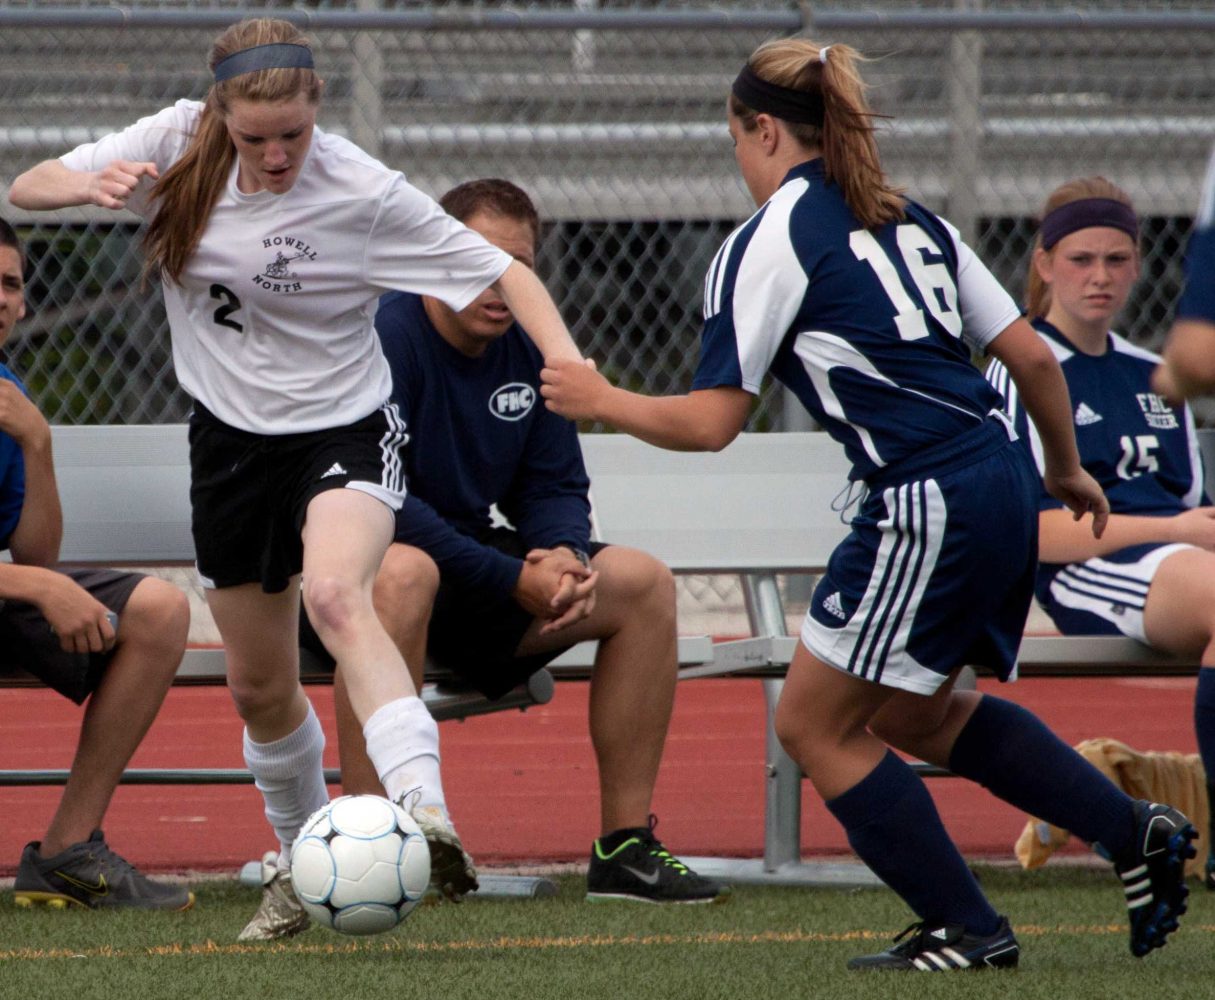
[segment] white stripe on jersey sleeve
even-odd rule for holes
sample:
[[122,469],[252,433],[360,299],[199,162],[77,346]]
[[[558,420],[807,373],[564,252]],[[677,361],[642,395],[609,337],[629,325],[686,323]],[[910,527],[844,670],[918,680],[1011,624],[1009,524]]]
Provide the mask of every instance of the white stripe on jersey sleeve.
[[742,387],[751,393],[758,393],[770,365],[803,301],[808,285],[808,278],[795,253],[790,236],[789,219],[799,198],[810,186],[804,178],[784,184],[768,202],[765,211],[744,250],[734,282],[732,300],[732,317],[739,359]]
[[1021,313],[1015,302],[973,251],[961,238],[959,231],[946,220],[940,219],[954,241],[958,259],[958,297],[963,320],[963,339],[977,349],[983,350],[1000,333],[1020,317]]
[[[1020,403],[1017,387],[1003,363],[993,358],[989,364],[985,374],[988,382],[1004,396],[1006,413],[1012,418],[1017,433],[1028,440],[1034,462],[1040,476],[1044,475],[1045,466],[1043,446],[1036,427]],[[1041,338],[1050,344],[1048,338]]]
[[706,274],[704,300],[704,320],[708,319],[720,312],[722,305],[722,292],[724,285],[724,276],[727,263],[737,237],[747,222],[733,231],[718,250]]
[[1213,148],[1211,158],[1204,178],[1198,210],[1195,222],[1195,229],[1208,229],[1215,225],[1215,148]]

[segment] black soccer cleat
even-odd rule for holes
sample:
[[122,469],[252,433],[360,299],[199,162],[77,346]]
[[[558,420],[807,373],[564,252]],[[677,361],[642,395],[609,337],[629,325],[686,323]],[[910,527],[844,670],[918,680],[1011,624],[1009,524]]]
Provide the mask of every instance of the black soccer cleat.
[[851,970],[946,971],[1015,968],[1019,960],[1019,945],[1006,918],[1002,918],[997,930],[993,935],[981,936],[967,933],[963,926],[922,923],[913,924],[896,937],[894,946],[884,952],[852,958],[846,967]]
[[648,830],[639,830],[612,851],[605,853],[599,840],[594,841],[587,879],[587,899],[591,901],[617,899],[654,903],[709,903],[724,899],[726,892],[721,884],[699,875],[670,853],[652,833],[657,819],[651,815]]
[[1169,806],[1138,800],[1135,804],[1136,832],[1131,846],[1123,857],[1115,860],[1115,869],[1123,883],[1130,920],[1130,948],[1133,955],[1141,957],[1166,944],[1168,936],[1180,927],[1180,918],[1186,911],[1189,890],[1185,883],[1185,861],[1197,854],[1192,842],[1198,836],[1193,826],[1181,812]]

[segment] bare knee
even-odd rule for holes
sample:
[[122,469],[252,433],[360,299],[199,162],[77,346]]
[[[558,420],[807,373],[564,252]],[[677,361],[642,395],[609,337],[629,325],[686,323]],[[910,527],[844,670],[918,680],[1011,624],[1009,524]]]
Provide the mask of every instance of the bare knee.
[[131,651],[141,661],[141,669],[171,677],[179,665],[188,639],[190,612],[188,599],[180,589],[167,581],[148,576],[137,584],[119,617],[118,649]]
[[674,575],[664,563],[647,553],[638,550],[610,548],[600,555],[608,555],[613,562],[600,564],[598,556],[593,564],[596,569],[602,568],[605,593],[610,588],[611,600],[610,605],[620,627],[631,623],[656,635],[666,631],[674,634],[676,618],[676,589]]
[[373,585],[373,602],[378,615],[386,623],[407,623],[428,621],[440,580],[438,567],[430,557],[420,549],[401,544],[392,544],[387,551]]
[[309,618],[320,636],[346,634],[353,628],[356,617],[365,597],[356,581],[333,575],[323,575],[303,579],[302,596]]
[[238,671],[229,671],[228,687],[239,716],[246,721],[274,718],[288,711],[298,685],[298,679],[283,672],[279,675],[262,673],[254,676],[243,675]]

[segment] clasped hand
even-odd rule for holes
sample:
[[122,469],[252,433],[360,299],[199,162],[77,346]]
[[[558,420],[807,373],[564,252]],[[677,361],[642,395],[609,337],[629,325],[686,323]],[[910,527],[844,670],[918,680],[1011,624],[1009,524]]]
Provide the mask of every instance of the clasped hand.
[[514,593],[515,598],[526,611],[545,622],[540,631],[541,635],[551,634],[588,617],[594,608],[594,590],[599,573],[583,566],[568,549],[561,548],[551,549],[534,549],[527,553]]

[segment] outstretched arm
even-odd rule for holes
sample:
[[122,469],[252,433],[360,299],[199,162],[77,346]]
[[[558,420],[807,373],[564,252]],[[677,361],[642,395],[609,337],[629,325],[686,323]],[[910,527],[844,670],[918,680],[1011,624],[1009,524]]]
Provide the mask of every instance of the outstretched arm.
[[123,209],[144,175],[158,180],[159,174],[155,163],[114,160],[99,171],[79,171],[66,167],[58,158],[41,162],[15,179],[9,191],[9,201],[17,207],[29,210],[46,210],[91,204],[113,210]]
[[591,367],[583,363],[549,361],[542,373],[541,392],[549,409],[570,419],[584,419],[604,422],[656,446],[674,450],[699,451],[719,451],[735,439],[744,426],[753,398],[747,391],[734,387],[719,387],[697,390],[682,396],[652,397],[615,387]]
[[551,297],[540,280],[530,268],[518,261],[513,261],[496,283],[507,305],[521,326],[528,334],[546,359],[568,359],[581,362],[582,358]]

